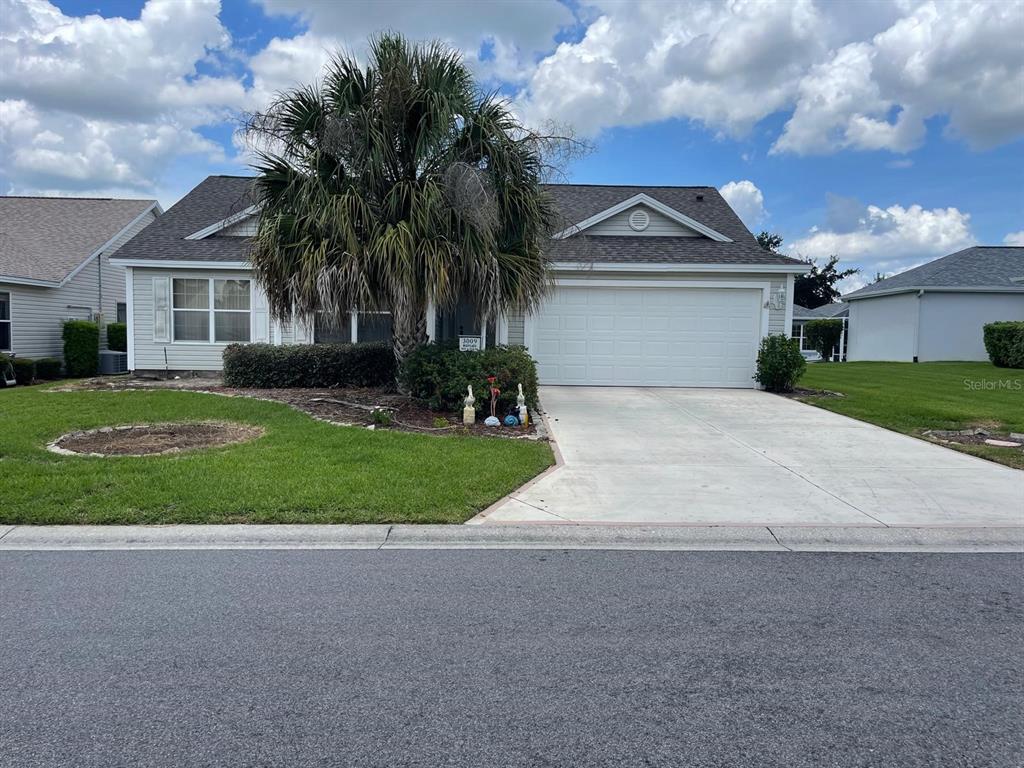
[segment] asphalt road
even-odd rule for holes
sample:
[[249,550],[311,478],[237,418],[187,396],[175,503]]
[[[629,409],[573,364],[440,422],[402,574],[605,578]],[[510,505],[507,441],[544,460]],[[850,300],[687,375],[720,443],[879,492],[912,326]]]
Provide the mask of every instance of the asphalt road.
[[0,766],[33,766],[425,766],[1018,766],[1024,763],[1022,557],[1014,555],[441,551],[193,551],[0,553]]

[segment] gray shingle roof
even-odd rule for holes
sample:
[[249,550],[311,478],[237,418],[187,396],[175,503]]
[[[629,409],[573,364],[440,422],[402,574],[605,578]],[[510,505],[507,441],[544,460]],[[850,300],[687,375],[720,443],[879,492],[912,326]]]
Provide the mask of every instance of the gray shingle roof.
[[1024,291],[1024,246],[975,246],[951,254],[862,288],[843,297],[844,301],[869,297],[873,295],[927,289],[955,288],[1014,290]]
[[[587,236],[585,232],[564,240],[552,242],[547,254],[552,260],[601,263],[655,262],[666,263],[778,265],[800,263],[794,259],[764,251],[714,187],[663,187],[572,185],[547,185],[567,227],[584,220],[640,193],[646,194],[732,239],[728,244],[700,237],[642,237]],[[252,177],[211,176],[205,180],[173,206],[156,222],[127,244],[118,254],[119,258],[160,260],[243,261],[249,239],[242,237],[213,237],[190,241],[183,238],[251,206]]]
[[220,261],[245,261],[249,238],[237,237],[210,237],[199,240],[185,240],[187,236],[238,213],[252,204],[251,190],[253,178],[234,176],[210,176],[183,197],[156,221],[127,243],[117,254],[118,259]]
[[794,304],[793,314],[793,318],[797,320],[812,319],[820,319],[846,317],[849,315],[849,307],[841,303],[831,303],[812,309],[804,307],[800,305]]
[[117,235],[135,219],[154,204],[153,200],[41,197],[12,197],[0,197],[0,280],[6,277],[59,283],[96,251]]

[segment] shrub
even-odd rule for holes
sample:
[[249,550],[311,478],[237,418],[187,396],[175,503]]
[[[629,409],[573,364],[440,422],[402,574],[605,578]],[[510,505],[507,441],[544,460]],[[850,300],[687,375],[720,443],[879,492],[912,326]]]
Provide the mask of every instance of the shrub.
[[401,381],[411,395],[424,403],[433,410],[454,411],[462,408],[467,386],[472,384],[476,401],[476,410],[489,415],[490,401],[488,376],[496,377],[495,385],[502,391],[498,398],[497,413],[502,416],[517,403],[517,384],[522,383],[527,403],[531,408],[536,406],[538,385],[536,365],[524,347],[495,347],[473,352],[461,352],[453,345],[430,344],[420,347],[408,356],[400,373]]
[[773,334],[763,338],[757,359],[757,368],[754,377],[766,390],[773,392],[784,392],[791,391],[806,369],[806,363],[800,351],[798,341],[781,334]]
[[16,380],[19,385],[30,385],[35,381],[36,373],[36,364],[33,359],[17,357],[12,360]]
[[823,360],[831,360],[834,352],[840,342],[843,331],[843,321],[835,319],[820,319],[807,322],[804,327],[804,332],[810,346],[820,353]]
[[986,324],[983,328],[984,342],[986,350],[992,363],[999,367],[1024,368],[1024,321],[1004,321]]
[[61,378],[62,370],[62,361],[58,358],[41,358],[36,360],[36,376],[42,380],[53,380]]
[[65,367],[67,375],[71,377],[79,377],[96,376],[99,366],[99,329],[97,323],[80,320],[68,320],[63,323],[63,334]]
[[225,384],[229,386],[257,388],[379,386],[392,385],[395,379],[395,366],[392,348],[387,344],[327,344],[278,346],[267,344],[233,344],[226,347],[223,354]]
[[127,352],[127,325],[124,323],[110,323],[106,326],[107,344],[108,348],[113,351]]

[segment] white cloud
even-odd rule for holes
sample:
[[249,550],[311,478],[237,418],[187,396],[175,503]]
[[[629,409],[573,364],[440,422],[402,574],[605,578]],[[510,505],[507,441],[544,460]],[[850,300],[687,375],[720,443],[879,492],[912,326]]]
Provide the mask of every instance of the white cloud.
[[754,183],[748,180],[737,181],[731,181],[722,186],[719,191],[747,227],[749,229],[753,230],[760,225],[766,216],[763,193]]
[[[970,215],[954,207],[927,209],[917,204],[908,206],[894,205],[884,208],[873,205],[864,206],[859,217],[851,220],[844,215],[833,215],[834,222],[822,228],[814,228],[805,236],[789,244],[787,250],[789,254],[805,258],[825,258],[837,254],[845,265],[855,264],[862,269],[862,275],[844,286],[848,291],[860,280],[873,278],[876,272],[895,273],[974,244],[976,240],[970,229]],[[847,215],[850,201],[844,198],[837,198]]]
[[0,145],[0,172],[17,192],[53,188],[79,192],[108,186],[146,192],[156,188],[159,176],[176,156],[198,154],[215,161],[224,159],[222,146],[201,136],[197,128],[221,123],[247,102],[246,90],[235,76],[198,75],[197,65],[230,48],[230,36],[220,22],[218,0],[149,0],[136,20],[96,16],[68,17],[46,0],[17,0],[5,3],[0,26],[0,99],[5,117]]
[[869,41],[856,42],[836,50],[827,61],[818,64],[801,80],[794,113],[772,151],[806,154],[830,152],[841,148],[884,149],[902,153],[921,145],[925,135],[925,119],[933,115],[949,115],[949,132],[979,149],[1008,141],[1024,131],[1024,61],[1019,43],[1024,36],[1024,6],[1018,1],[987,3],[966,0],[920,3]]
[[1010,232],[1004,237],[1003,242],[1005,245],[1016,246],[1024,246],[1024,230],[1014,232]]

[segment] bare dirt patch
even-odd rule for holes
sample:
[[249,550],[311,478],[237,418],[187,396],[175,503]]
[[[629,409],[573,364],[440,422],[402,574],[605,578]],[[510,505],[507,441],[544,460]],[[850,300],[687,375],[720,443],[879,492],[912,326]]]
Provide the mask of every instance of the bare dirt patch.
[[[387,388],[353,388],[321,389],[303,388],[257,389],[225,387],[219,378],[146,379],[122,377],[98,377],[55,388],[50,391],[101,390],[163,390],[196,391],[228,396],[239,396],[281,402],[320,420],[334,424],[440,435],[473,435],[510,438],[545,439],[533,420],[527,427],[488,427],[482,423],[486,414],[478,411],[477,422],[472,425],[463,425],[461,412],[452,413],[431,411],[412,399]],[[374,410],[388,413],[387,419],[374,415]]]
[[71,433],[63,436],[50,444],[50,449],[62,453],[107,456],[140,456],[175,453],[229,445],[256,439],[264,434],[264,430],[258,426],[233,423],[201,422],[197,423],[172,423],[110,427]]

